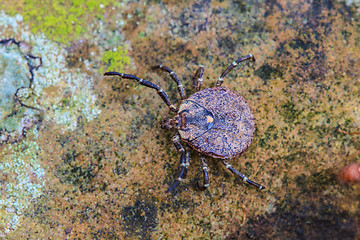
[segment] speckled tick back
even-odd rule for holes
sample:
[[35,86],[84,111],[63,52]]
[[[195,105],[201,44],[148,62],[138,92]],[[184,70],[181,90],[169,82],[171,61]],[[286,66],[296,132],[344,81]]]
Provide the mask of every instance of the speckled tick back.
[[206,89],[195,93],[182,103],[179,110],[179,115],[184,114],[185,119],[183,127],[179,129],[181,139],[185,141],[193,148],[206,155],[216,158],[233,158],[237,156],[247,149],[252,141],[255,129],[254,117],[244,98],[235,92],[224,87],[215,87]]

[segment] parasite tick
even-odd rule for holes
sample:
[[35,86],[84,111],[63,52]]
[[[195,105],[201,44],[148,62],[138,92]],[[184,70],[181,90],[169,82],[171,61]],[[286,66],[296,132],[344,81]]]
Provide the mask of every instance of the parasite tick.
[[164,120],[160,126],[164,129],[176,129],[179,133],[173,137],[172,141],[175,147],[180,154],[180,170],[178,176],[172,186],[168,188],[167,192],[173,191],[180,182],[186,178],[187,173],[190,162],[190,152],[188,147],[184,148],[181,143],[182,141],[200,153],[203,173],[203,185],[199,188],[204,191],[209,185],[209,181],[205,156],[221,159],[224,166],[245,182],[262,190],[264,187],[248,178],[240,172],[233,168],[227,160],[238,156],[247,149],[252,142],[255,130],[255,126],[254,117],[244,98],[237,93],[231,90],[221,86],[225,77],[241,62],[250,60],[255,62],[254,56],[249,54],[233,62],[221,75],[217,81],[216,87],[200,90],[203,80],[204,66],[200,66],[197,70],[194,76],[194,88],[198,91],[186,99],[184,88],[179,79],[173,71],[167,67],[162,65],[152,67],[167,72],[177,85],[182,102],[179,109],[171,103],[167,95],[163,89],[149,81],[137,77],[133,75],[115,72],[107,72],[103,75],[110,76],[116,75],[122,78],[134,80],[143,85],[156,90],[159,95],[171,111],[175,112],[176,116]]

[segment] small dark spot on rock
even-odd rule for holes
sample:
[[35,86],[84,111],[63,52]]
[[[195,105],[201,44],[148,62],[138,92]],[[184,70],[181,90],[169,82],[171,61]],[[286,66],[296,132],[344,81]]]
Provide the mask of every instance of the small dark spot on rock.
[[122,211],[123,227],[124,232],[126,233],[126,237],[128,238],[147,239],[151,239],[151,232],[156,228],[157,224],[157,208],[152,200],[148,199],[142,200],[140,199],[135,202],[135,204],[131,206],[124,207]]
[[254,71],[254,73],[255,75],[260,77],[262,80],[266,81],[274,77],[282,77],[282,75],[283,75],[281,71],[266,63]]
[[71,227],[67,227],[64,231],[66,235],[70,234],[72,230],[72,228]]

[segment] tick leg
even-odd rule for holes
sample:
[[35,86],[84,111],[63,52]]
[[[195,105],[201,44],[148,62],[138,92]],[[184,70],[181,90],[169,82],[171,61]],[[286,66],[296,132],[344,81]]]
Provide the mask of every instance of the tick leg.
[[193,80],[193,87],[197,90],[195,91],[199,91],[202,85],[203,80],[202,76],[203,78],[204,70],[204,66],[202,65],[201,64],[194,75]]
[[184,88],[176,74],[169,68],[165,66],[161,65],[157,65],[152,67],[154,69],[159,69],[161,70],[169,73],[171,78],[174,80],[177,85],[178,89],[181,99],[186,99],[185,92]]
[[165,103],[170,109],[171,111],[176,112],[178,111],[176,107],[171,103],[167,95],[163,89],[149,81],[141,79],[136,76],[122,73],[114,72],[107,72],[103,74],[106,76],[112,76],[116,75],[121,77],[122,78],[135,80],[142,85],[155,89],[159,95]]
[[186,151],[180,143],[180,137],[179,135],[175,135],[172,140],[174,145],[178,152],[180,152],[180,163],[179,168],[180,170],[178,176],[173,184],[166,192],[166,193],[171,192],[177,187],[182,180],[185,180],[187,173],[188,167],[190,164],[190,153],[189,149],[186,149]]
[[202,168],[203,172],[203,184],[201,187],[199,183],[199,189],[202,191],[206,190],[209,185],[209,181],[207,169],[208,169],[205,159],[205,156],[203,155],[201,155]]
[[254,62],[255,62],[255,59],[253,55],[251,54],[249,54],[233,62],[221,75],[218,80],[216,84],[216,86],[221,86],[223,82],[223,80],[238,64],[244,61],[251,60]]
[[249,179],[244,175],[232,167],[230,163],[225,160],[222,160],[222,162],[226,168],[230,170],[231,172],[235,174],[239,177],[245,182],[258,188],[259,189],[264,189],[265,187]]

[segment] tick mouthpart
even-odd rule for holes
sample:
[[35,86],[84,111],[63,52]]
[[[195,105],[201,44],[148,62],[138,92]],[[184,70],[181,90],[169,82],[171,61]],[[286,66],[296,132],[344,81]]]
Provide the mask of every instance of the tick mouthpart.
[[164,129],[181,129],[185,120],[182,116],[178,115],[177,114],[174,118],[170,118],[164,119],[161,123],[161,128]]

